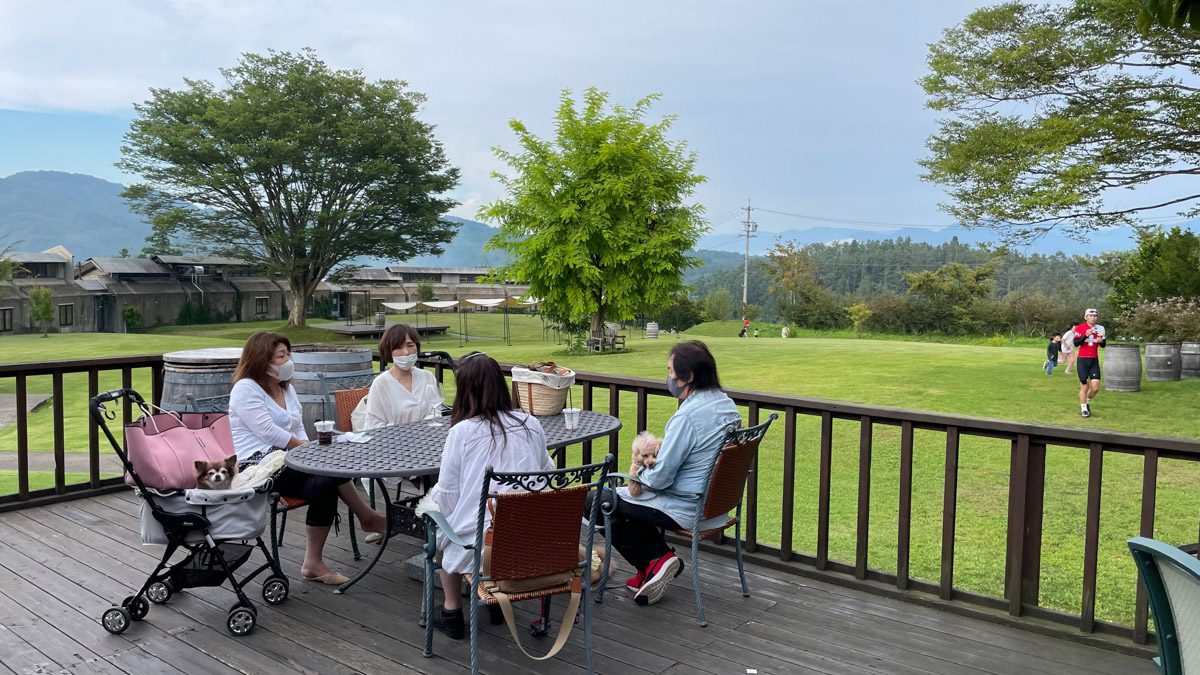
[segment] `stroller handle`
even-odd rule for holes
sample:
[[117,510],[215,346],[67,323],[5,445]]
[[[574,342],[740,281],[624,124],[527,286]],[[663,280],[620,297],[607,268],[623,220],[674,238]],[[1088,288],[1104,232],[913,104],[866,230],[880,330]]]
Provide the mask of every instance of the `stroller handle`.
[[423,351],[418,354],[419,357],[424,359],[441,358],[445,363],[449,365],[453,372],[454,366],[454,359],[449,353],[442,351]]

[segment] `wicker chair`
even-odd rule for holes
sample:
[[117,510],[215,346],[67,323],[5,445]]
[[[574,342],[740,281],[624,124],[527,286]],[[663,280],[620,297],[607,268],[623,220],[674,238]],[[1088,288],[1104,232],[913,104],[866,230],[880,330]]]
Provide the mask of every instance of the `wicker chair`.
[[[271,510],[271,521],[272,555],[278,561],[278,550],[285,532],[288,511],[306,506],[308,502],[304,499],[287,497],[272,492],[270,496]],[[188,411],[196,413],[228,412],[229,395],[200,398],[196,398],[191,394],[187,394]],[[349,531],[354,559],[360,561],[361,555],[358,546],[352,513],[348,511]]]
[[1163,675],[1193,675],[1200,672],[1200,561],[1174,547],[1153,539],[1138,537],[1127,542],[1149,596],[1149,603],[1153,616],[1159,656],[1153,660]]
[[[490,466],[486,468],[478,510],[477,533],[472,543],[464,542],[451,528],[442,513],[434,511],[423,514],[426,525],[424,599],[422,617],[426,630],[425,657],[433,656],[433,583],[435,572],[441,566],[436,559],[438,529],[453,543],[474,552],[474,573],[467,575],[470,585],[469,601],[470,661],[472,674],[479,672],[477,610],[490,605],[504,606],[505,602],[542,599],[542,619],[534,634],[545,635],[550,626],[548,616],[549,600],[553,595],[572,594],[572,604],[582,608],[587,673],[592,673],[590,594],[593,542],[602,499],[595,499],[586,530],[584,563],[579,561],[580,518],[589,492],[598,491],[606,484],[608,467],[614,458],[610,454],[604,462],[540,473],[497,473]],[[492,582],[528,579],[573,571],[571,580],[559,585],[522,592],[500,593]],[[490,500],[495,508],[491,531],[490,576],[483,576],[484,523]],[[559,638],[546,656],[530,658],[548,659],[560,649],[575,616],[566,615]],[[607,577],[609,550],[606,542],[603,575],[597,583],[602,589]],[[494,485],[512,488],[511,492],[488,491]],[[509,621],[510,631],[524,653],[513,624]]]
[[[723,448],[714,458],[708,470],[702,489],[695,492],[660,490],[703,502],[703,508],[698,510],[695,518],[688,529],[673,530],[677,534],[691,539],[691,571],[700,626],[707,626],[702,603],[699,576],[699,542],[724,533],[730,526],[735,528],[734,540],[738,570],[744,598],[750,595],[745,575],[741,537],[741,514],[745,484],[760,444],[770,425],[779,416],[773,412],[766,421],[754,427],[733,429],[727,433]],[[609,478],[615,485],[630,480],[627,474],[612,473]],[[707,523],[710,527],[702,529],[702,523],[719,518],[725,522]],[[596,602],[602,602],[604,588],[598,591]],[[736,508],[736,513],[731,518],[728,514]]]
[[[338,431],[351,431],[350,416],[354,408],[368,392],[372,382],[377,375],[377,373],[341,376],[328,376],[324,373],[318,373],[323,399],[323,419],[336,419]],[[337,416],[330,418],[331,411]]]

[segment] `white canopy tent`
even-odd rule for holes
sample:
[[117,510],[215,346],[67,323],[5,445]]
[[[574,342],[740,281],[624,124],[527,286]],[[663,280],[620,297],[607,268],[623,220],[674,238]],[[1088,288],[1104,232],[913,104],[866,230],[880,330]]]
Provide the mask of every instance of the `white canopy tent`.
[[[511,345],[511,336],[507,313],[507,309],[511,307],[528,307],[540,304],[540,299],[525,299],[521,296],[504,296],[506,297],[476,298],[453,300],[415,301],[403,302],[385,302],[381,303],[385,308],[398,312],[405,312],[412,309],[423,310],[433,309],[437,310],[448,309],[456,307],[485,307],[490,309],[500,307],[505,309],[503,324],[503,337],[507,344]],[[459,311],[460,342],[464,337],[469,341],[467,334],[468,313]]]

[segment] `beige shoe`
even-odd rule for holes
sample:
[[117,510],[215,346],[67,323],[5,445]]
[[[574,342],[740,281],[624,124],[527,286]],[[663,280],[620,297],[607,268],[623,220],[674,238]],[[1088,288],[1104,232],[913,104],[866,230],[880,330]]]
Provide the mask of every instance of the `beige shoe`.
[[313,577],[304,576],[304,579],[311,581],[318,582],[330,585],[340,585],[349,581],[349,578],[337,572],[331,572],[324,575]]

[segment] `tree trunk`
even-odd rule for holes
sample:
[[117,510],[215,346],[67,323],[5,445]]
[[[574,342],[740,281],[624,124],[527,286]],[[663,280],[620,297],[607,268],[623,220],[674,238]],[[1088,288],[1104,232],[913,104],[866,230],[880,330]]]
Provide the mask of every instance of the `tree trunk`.
[[605,317],[605,309],[603,305],[601,305],[597,312],[593,313],[591,317],[590,330],[589,337],[594,336],[602,336],[603,334]]
[[302,327],[306,326],[307,310],[309,300],[315,291],[316,282],[308,278],[299,277],[288,280],[292,291],[292,304],[289,311],[287,325],[291,326]]

